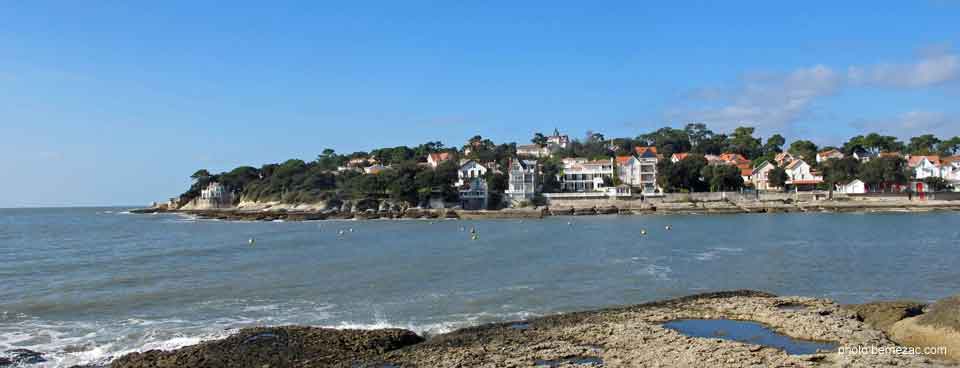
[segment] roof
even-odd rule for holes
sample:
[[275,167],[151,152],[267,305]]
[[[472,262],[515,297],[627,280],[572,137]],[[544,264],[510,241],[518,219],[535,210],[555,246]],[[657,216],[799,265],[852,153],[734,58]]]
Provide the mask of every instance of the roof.
[[438,162],[445,161],[450,159],[450,153],[448,152],[441,152],[437,153],[433,153],[429,154],[429,156],[433,161]]
[[880,157],[902,157],[902,154],[899,152],[882,152],[877,155]]
[[783,152],[778,154],[775,156],[775,161],[780,162],[787,160],[792,160],[793,156],[787,152]]
[[734,161],[738,163],[744,162],[748,162],[750,160],[748,160],[742,155],[738,153],[722,153],[719,157],[721,160],[726,161]]
[[658,152],[656,146],[638,146],[634,148],[636,153],[638,157],[656,157]]
[[945,164],[950,164],[960,162],[960,155],[954,155],[956,156],[941,157],[941,162]]
[[676,159],[674,160],[681,161],[685,159],[685,158],[689,156],[689,153],[674,153],[673,155],[672,153],[671,159]]
[[627,164],[630,160],[634,158],[634,156],[627,155],[625,156],[617,156],[616,159],[617,163],[623,165]]
[[791,162],[784,168],[788,169],[792,169],[795,168],[800,165],[805,163],[803,160],[799,159]]
[[755,167],[752,172],[755,173],[767,166],[773,166],[773,164],[769,161],[763,161],[763,162]]
[[924,159],[926,159],[931,162],[934,166],[941,166],[940,156],[936,155],[930,155],[926,156],[920,155],[914,155],[909,158],[908,163],[909,167],[915,167],[919,165]]
[[740,170],[741,176],[751,176],[753,173],[753,169],[749,167],[740,167]]

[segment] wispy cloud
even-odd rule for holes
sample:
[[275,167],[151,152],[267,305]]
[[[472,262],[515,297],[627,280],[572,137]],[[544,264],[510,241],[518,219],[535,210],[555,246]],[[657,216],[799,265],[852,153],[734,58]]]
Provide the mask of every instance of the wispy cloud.
[[703,121],[728,130],[740,125],[749,125],[764,129],[782,128],[809,114],[813,105],[817,98],[835,93],[843,84],[843,76],[827,66],[817,65],[784,73],[750,73],[740,78],[736,86],[724,89],[708,88],[695,92],[694,107],[676,109],[666,112],[670,120]]
[[884,63],[866,67],[852,66],[848,68],[848,79],[852,84],[861,85],[871,85],[908,88],[919,88],[940,85],[960,78],[960,59],[957,55],[948,53],[944,50],[935,54],[925,56],[913,63],[901,64]]
[[[960,56],[952,52],[947,45],[921,53],[915,61],[907,63],[883,63],[861,66],[850,66],[838,69],[820,64],[779,73],[767,73],[749,72],[739,78],[732,86],[720,87],[705,87],[692,92],[684,103],[666,110],[665,117],[671,121],[702,121],[725,131],[743,125],[755,126],[762,134],[776,130],[786,132],[802,130],[801,121],[821,114],[817,112],[817,104],[819,100],[849,88],[885,87],[902,88],[924,88],[944,85],[960,79]],[[927,113],[912,112],[886,122],[885,126],[892,126],[891,121],[900,121],[904,127],[936,124],[940,121]]]
[[924,134],[932,134],[944,137],[951,137],[960,134],[960,116],[957,116],[935,111],[909,111],[898,116],[884,119],[863,119],[854,121],[851,125],[864,131],[878,132],[884,134],[896,136],[903,139]]

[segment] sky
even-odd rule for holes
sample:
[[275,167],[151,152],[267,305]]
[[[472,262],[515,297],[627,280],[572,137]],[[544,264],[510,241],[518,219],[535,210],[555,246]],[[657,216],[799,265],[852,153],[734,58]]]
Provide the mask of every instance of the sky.
[[448,1],[203,2],[199,1],[127,2],[38,1],[0,2],[0,181],[0,207],[140,205],[178,195],[190,184],[189,175],[201,167],[217,173],[242,165],[258,166],[291,158],[313,159],[326,147],[343,153],[438,140],[457,147],[476,134],[501,142],[528,142],[534,132],[552,132],[554,128],[578,138],[590,129],[612,137],[631,137],[663,127],[702,121],[718,133],[752,125],[763,138],[777,132],[791,139],[810,139],[822,145],[838,145],[850,136],[874,131],[906,138],[928,132],[946,137],[960,133],[960,0],[886,1],[720,2]]

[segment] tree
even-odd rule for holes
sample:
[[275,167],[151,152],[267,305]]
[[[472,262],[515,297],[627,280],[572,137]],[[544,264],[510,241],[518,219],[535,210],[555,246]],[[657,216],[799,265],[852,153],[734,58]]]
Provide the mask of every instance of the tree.
[[532,143],[535,144],[541,148],[546,146],[547,144],[547,137],[543,134],[539,132],[537,132],[531,140]]
[[850,155],[841,159],[831,158],[823,164],[823,171],[824,181],[828,186],[829,194],[831,198],[836,184],[847,183],[857,178],[860,167],[860,161]]
[[766,140],[766,142],[763,146],[762,151],[763,149],[764,154],[776,154],[782,152],[782,146],[786,143],[785,139],[782,135],[778,134],[774,134]]
[[657,176],[658,185],[666,191],[671,192],[683,191],[690,192],[702,191],[708,189],[708,185],[701,180],[702,171],[707,165],[707,161],[702,155],[696,154],[690,154],[684,159],[676,163],[674,163],[669,160],[662,160],[658,161]]
[[727,135],[723,134],[715,134],[699,144],[693,152],[703,154],[707,154],[718,155],[724,152],[728,144],[728,139]]
[[585,142],[590,143],[596,143],[601,142],[605,140],[605,136],[601,133],[595,132],[589,129],[586,133]]
[[728,165],[707,165],[701,168],[700,174],[709,185],[710,192],[730,190],[738,190],[743,187],[744,183],[740,171],[736,166]]
[[951,138],[942,141],[938,144],[937,149],[940,155],[948,156],[956,154],[960,149],[960,136],[955,136]]
[[688,123],[684,129],[684,133],[685,132],[692,147],[694,148],[698,146],[705,141],[714,135],[714,133],[706,127],[706,125],[702,123]]
[[796,157],[799,157],[807,161],[811,164],[814,162],[809,162],[815,159],[817,152],[817,145],[812,142],[808,140],[799,140],[792,142],[788,150],[790,154]]
[[641,135],[636,138],[641,144],[648,146],[657,146],[658,152],[668,157],[674,153],[689,152],[692,146],[686,131],[667,127],[663,127],[654,132]]
[[193,174],[191,176],[192,179],[197,180],[204,178],[210,177],[211,175],[209,171],[205,169],[201,169],[199,170],[198,170]]
[[761,154],[761,140],[752,136],[755,130],[753,127],[737,127],[729,138],[729,143],[728,150],[742,155],[749,158],[756,157]]
[[767,176],[768,184],[773,187],[785,188],[786,182],[789,178],[787,174],[785,169],[780,167],[775,167],[768,172]]
[[911,174],[905,160],[898,157],[879,157],[881,158],[871,160],[861,165],[859,176],[864,183],[875,187],[888,187],[892,185],[905,185]]
[[928,177],[923,179],[923,182],[929,186],[933,191],[942,191],[948,189],[950,186],[948,182],[944,178],[938,177]]
[[872,153],[902,151],[904,147],[903,143],[899,141],[893,136],[883,136],[876,133],[871,133],[863,138],[863,143],[868,150]]
[[912,137],[907,147],[909,153],[917,155],[930,155],[936,152],[937,145],[941,143],[940,139],[931,134],[926,134],[916,137]]
[[562,163],[557,158],[547,158],[540,161],[542,176],[542,191],[545,193],[553,193],[561,191],[561,184],[558,178],[562,173]]

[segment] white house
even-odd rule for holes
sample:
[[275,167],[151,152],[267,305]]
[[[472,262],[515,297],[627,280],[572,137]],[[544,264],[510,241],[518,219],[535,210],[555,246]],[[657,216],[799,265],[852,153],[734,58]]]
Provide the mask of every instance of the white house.
[[462,162],[458,172],[458,180],[455,185],[458,189],[461,208],[469,210],[486,209],[488,204],[488,199],[489,195],[487,182],[485,176],[488,170],[485,166],[473,160],[467,160]]
[[631,187],[640,189],[642,193],[654,193],[659,191],[656,181],[658,156],[654,147],[649,147],[654,149],[636,150],[641,153],[636,156],[633,155],[616,157],[617,169],[617,175],[622,183]]
[[816,156],[816,162],[819,163],[824,162],[831,159],[843,159],[844,157],[843,153],[836,149],[830,149],[822,152],[818,152]]
[[853,194],[859,194],[866,193],[866,187],[865,183],[858,179],[854,179],[854,180],[845,184],[835,184],[835,191],[840,193]]
[[563,173],[561,177],[562,182],[561,187],[563,192],[583,192],[602,191],[611,186],[614,174],[614,159],[592,161],[582,158],[568,158],[563,160]]
[[524,160],[514,157],[511,161],[508,170],[508,187],[505,193],[506,197],[514,204],[524,201],[532,201],[539,189],[538,170],[538,165],[536,161],[528,160]]
[[942,167],[940,157],[935,155],[925,156],[915,155],[917,156],[911,156],[908,161],[908,166],[913,169],[915,178],[921,180],[926,178],[935,177],[943,178],[945,173]]
[[531,144],[527,145],[517,145],[516,150],[517,155],[527,157],[546,157],[550,156],[551,150],[547,147],[542,147],[536,144]]
[[750,179],[755,189],[760,190],[770,190],[781,189],[778,187],[772,186],[769,184],[768,175],[776,166],[773,162],[765,161],[753,169],[751,174]]
[[786,184],[796,187],[809,187],[814,186],[823,182],[823,177],[811,171],[811,166],[801,159],[797,159],[790,163],[784,168],[788,177]]
[[941,163],[941,170],[943,173],[943,177],[949,184],[953,186],[955,191],[960,191],[960,156],[951,156],[949,157],[942,158]]
[[195,206],[198,208],[219,208],[232,206],[233,200],[233,195],[227,188],[218,182],[212,182],[208,184],[206,188],[201,189],[200,197],[196,198]]
[[472,179],[485,176],[488,171],[487,167],[474,160],[462,160],[458,172],[458,180],[455,185],[459,187],[463,185]]

